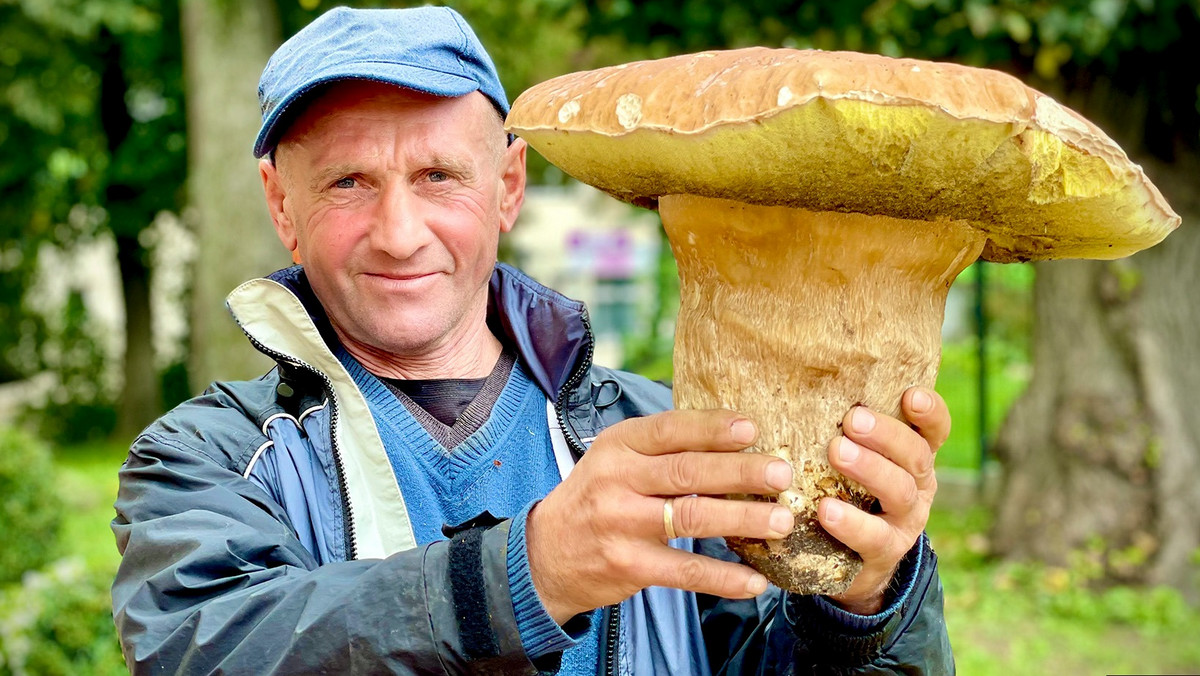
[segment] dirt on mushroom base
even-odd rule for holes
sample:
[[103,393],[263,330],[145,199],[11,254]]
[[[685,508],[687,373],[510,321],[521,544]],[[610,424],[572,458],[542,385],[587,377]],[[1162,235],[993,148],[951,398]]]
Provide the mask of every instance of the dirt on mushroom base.
[[967,222],[946,220],[931,222],[765,206],[685,195],[661,197],[659,208],[679,267],[681,294],[675,353],[675,405],[683,409],[731,408],[751,417],[761,430],[759,440],[749,451],[779,456],[793,465],[794,484],[774,498],[796,514],[796,530],[780,542],[729,538],[731,548],[780,587],[799,593],[837,594],[848,587],[862,565],[857,555],[825,532],[816,519],[819,499],[834,496],[866,510],[873,500],[864,488],[830,467],[826,451],[846,411],[859,402],[888,415],[899,416],[901,393],[911,385],[934,386],[940,354],[940,335],[946,295],[954,277],[978,257],[986,237]]

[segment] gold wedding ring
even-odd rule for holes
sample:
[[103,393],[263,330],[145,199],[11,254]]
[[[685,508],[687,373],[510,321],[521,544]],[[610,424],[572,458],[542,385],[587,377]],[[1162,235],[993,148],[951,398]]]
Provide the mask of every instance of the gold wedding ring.
[[663,508],[663,521],[666,534],[668,539],[675,539],[677,536],[673,523],[673,503],[675,499],[673,497],[665,500]]

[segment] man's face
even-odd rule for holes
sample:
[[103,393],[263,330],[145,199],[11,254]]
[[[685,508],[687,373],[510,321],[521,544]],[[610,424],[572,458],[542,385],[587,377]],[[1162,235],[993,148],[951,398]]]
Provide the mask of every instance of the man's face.
[[275,165],[259,163],[268,201],[280,240],[303,262],[308,278],[342,340],[382,356],[423,357],[453,349],[455,344],[469,342],[473,332],[485,330],[487,286],[495,262],[499,233],[511,230],[523,198],[526,148],[521,140],[506,148],[501,122],[490,102],[478,92],[459,98],[440,98],[377,83],[347,82],[334,85],[309,106],[292,125],[277,148]]

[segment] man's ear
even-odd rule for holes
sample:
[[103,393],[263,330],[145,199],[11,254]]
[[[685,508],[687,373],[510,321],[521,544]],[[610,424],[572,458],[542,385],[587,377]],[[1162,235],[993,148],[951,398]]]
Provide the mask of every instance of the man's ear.
[[286,190],[283,179],[275,163],[266,157],[259,161],[259,171],[269,212],[278,237],[285,247],[292,252],[293,262],[300,263],[297,238],[294,224],[285,210]]
[[522,139],[516,139],[506,149],[502,162],[502,172],[501,176],[503,192],[501,203],[501,232],[508,232],[512,230],[523,202],[526,183],[526,159],[527,143]]

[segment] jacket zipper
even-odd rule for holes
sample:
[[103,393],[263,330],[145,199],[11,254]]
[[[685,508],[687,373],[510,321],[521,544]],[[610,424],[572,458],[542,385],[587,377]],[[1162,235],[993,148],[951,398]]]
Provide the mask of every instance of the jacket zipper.
[[[556,416],[569,447],[575,452],[576,456],[582,456],[586,449],[576,437],[573,430],[568,424],[566,418],[567,399],[582,381],[592,361],[594,353],[594,342],[588,314],[585,307],[581,315],[588,340],[584,359],[579,364],[559,393],[555,406]],[[607,623],[605,634],[604,675],[609,676],[616,676],[619,648],[621,615],[619,603],[608,606]]]
[[594,342],[588,314],[586,308],[582,311],[581,316],[588,339],[585,355],[559,392],[555,407],[556,416],[569,447],[575,452],[576,456],[581,456],[586,450],[577,438],[567,422],[565,414],[569,396],[579,385],[585,376],[594,356]]
[[344,463],[337,445],[336,429],[338,424],[338,407],[331,380],[321,371],[305,362],[267,347],[246,332],[247,337],[255,348],[279,363],[284,363],[300,368],[319,377],[323,382],[326,395],[330,402],[330,445],[336,471],[342,509],[345,516],[344,530],[345,534],[344,546],[346,550],[346,560],[355,560],[357,556],[357,548],[355,526],[352,509],[348,497],[348,488],[346,483]]
[[620,637],[620,604],[613,604],[610,608],[606,630],[605,671],[605,676],[617,676],[617,661]]

